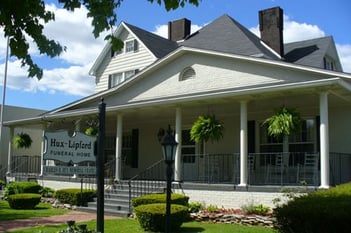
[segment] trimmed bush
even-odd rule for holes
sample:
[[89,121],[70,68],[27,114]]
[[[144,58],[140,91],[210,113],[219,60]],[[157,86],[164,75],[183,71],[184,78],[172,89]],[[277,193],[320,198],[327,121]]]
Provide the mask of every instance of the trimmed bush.
[[95,190],[91,190],[83,189],[81,194],[81,189],[77,188],[71,188],[67,189],[63,189],[59,190],[56,191],[54,196],[62,203],[64,203],[74,205],[85,205],[89,202],[94,200],[92,199],[96,196],[96,192]]
[[[140,205],[143,205],[157,203],[166,203],[166,193],[158,193],[156,194],[150,194],[138,197],[132,199],[132,205],[134,208]],[[177,204],[185,206],[188,206],[189,197],[186,196],[181,194],[172,193],[171,196],[171,203],[173,204]]]
[[277,219],[277,227],[281,233],[326,233],[335,232],[342,233],[350,232],[351,226],[350,218],[351,214],[351,182],[328,190],[319,190],[313,193],[295,198],[282,206],[279,206],[274,210],[274,214]]
[[[134,211],[141,227],[146,231],[160,232],[164,232],[165,228],[166,214],[166,203],[156,203],[153,204],[140,205],[134,208]],[[175,204],[171,204],[170,227],[172,232],[178,230],[184,221],[185,222],[188,218],[188,209],[186,206]]]
[[22,193],[20,194],[13,194],[8,196],[8,200],[9,206],[13,209],[34,209],[35,206],[40,203],[41,197],[41,195],[40,194]]
[[4,192],[4,196],[8,196],[13,194],[28,193],[34,193],[38,194],[39,192],[42,188],[38,183],[34,182],[12,182],[6,185]]

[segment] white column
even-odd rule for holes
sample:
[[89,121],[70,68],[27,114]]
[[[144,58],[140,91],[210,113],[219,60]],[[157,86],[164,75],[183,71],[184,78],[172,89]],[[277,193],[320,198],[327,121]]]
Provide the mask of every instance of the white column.
[[122,179],[122,145],[123,127],[123,116],[120,114],[118,114],[117,119],[116,141],[116,155],[115,153],[116,159],[116,165],[115,176],[115,180],[118,181]]
[[[46,150],[45,145],[45,131],[46,127],[44,125],[44,128],[42,132],[41,150],[41,167],[40,176],[43,176],[44,161],[43,157],[44,159],[44,151]],[[47,165],[46,163],[45,165]]]
[[247,150],[247,102],[245,101],[241,101],[240,104],[240,182],[239,186],[247,186],[248,179],[247,162],[248,153]]
[[[80,120],[76,120],[75,123],[75,133],[78,132],[80,132],[81,128]],[[78,177],[77,174],[75,174],[71,177],[73,178],[77,178]],[[79,164],[74,164],[74,167],[77,167],[78,165]]]
[[14,136],[14,128],[12,127],[10,127],[10,131],[9,140],[10,138],[8,145],[8,150],[7,167],[7,173],[8,175],[11,174],[11,165],[12,149],[12,140]]
[[175,161],[174,178],[175,181],[182,181],[182,174],[183,174],[181,154],[182,148],[182,113],[181,108],[177,108],[176,111],[176,115],[175,134],[175,139],[178,144],[175,157]]
[[329,188],[329,136],[328,115],[328,92],[324,92],[320,94],[320,160],[321,170],[320,168],[321,183],[320,188]]

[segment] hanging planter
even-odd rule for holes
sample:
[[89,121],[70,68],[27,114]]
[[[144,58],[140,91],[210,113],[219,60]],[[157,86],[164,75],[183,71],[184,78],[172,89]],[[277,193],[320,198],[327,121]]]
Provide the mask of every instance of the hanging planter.
[[210,140],[213,142],[214,141],[219,141],[222,137],[223,139],[223,129],[224,129],[223,125],[220,121],[215,118],[215,115],[209,116],[211,115],[205,115],[203,116],[199,116],[195,122],[194,122],[190,132],[190,139],[198,143],[199,142],[206,142]]
[[98,130],[94,127],[89,127],[85,130],[85,134],[91,136],[96,136],[98,132]]
[[302,119],[299,113],[294,109],[290,109],[283,106],[276,110],[274,115],[266,119],[263,123],[263,125],[267,125],[268,135],[278,138],[281,138],[299,132],[301,128]]
[[28,148],[30,147],[32,143],[32,139],[31,138],[28,134],[24,133],[20,133],[13,137],[12,144],[15,149],[24,148]]

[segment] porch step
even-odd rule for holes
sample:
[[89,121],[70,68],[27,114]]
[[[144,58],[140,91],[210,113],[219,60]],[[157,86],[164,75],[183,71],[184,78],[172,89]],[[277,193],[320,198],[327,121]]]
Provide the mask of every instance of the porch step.
[[[129,193],[129,185],[127,181],[121,181],[107,187],[104,193],[104,214],[109,215],[123,217],[127,217],[131,214],[132,210],[130,210],[129,195],[133,198],[145,194],[150,188],[147,182],[141,181],[133,181],[131,184],[131,193]],[[89,202],[86,207],[77,207],[81,211],[92,212],[96,213],[97,209],[97,199],[95,198],[93,202]],[[153,192],[164,192],[165,182],[161,181],[161,187],[157,190]]]

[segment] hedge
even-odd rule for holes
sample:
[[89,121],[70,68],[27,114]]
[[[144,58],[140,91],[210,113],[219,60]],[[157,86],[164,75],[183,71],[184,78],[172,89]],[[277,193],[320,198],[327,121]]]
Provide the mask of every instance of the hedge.
[[[131,203],[134,208],[140,205],[150,204],[157,203],[166,203],[166,194],[164,193],[159,193],[155,194],[150,194],[138,197],[132,199]],[[189,197],[181,194],[172,193],[171,196],[171,203],[173,204],[177,204],[185,206],[188,206]]]
[[334,232],[343,233],[350,232],[351,226],[350,215],[351,217],[351,182],[328,190],[320,190],[303,196],[297,197],[285,204],[276,208],[274,211],[274,215],[277,220],[277,227],[281,233],[327,233]]
[[42,188],[38,183],[34,182],[12,182],[8,184],[7,184],[4,191],[4,196],[8,196],[13,194],[26,193],[34,193],[38,194],[39,192]]
[[35,206],[40,203],[41,197],[41,195],[39,194],[26,193],[23,193],[19,194],[15,194],[9,195],[7,201],[8,199],[9,206],[13,209],[34,209]]
[[[145,231],[164,232],[165,228],[166,214],[166,203],[156,203],[154,204],[139,205],[133,209],[141,226]],[[188,209],[186,206],[175,204],[171,204],[170,227],[172,232],[180,228],[183,222],[185,222],[188,218]]]
[[56,199],[62,203],[64,203],[74,205],[81,205],[85,206],[88,202],[93,201],[93,199],[96,195],[96,191],[95,190],[91,190],[83,189],[81,193],[81,189],[77,188],[67,188],[69,189],[65,189],[57,190],[54,195]]

